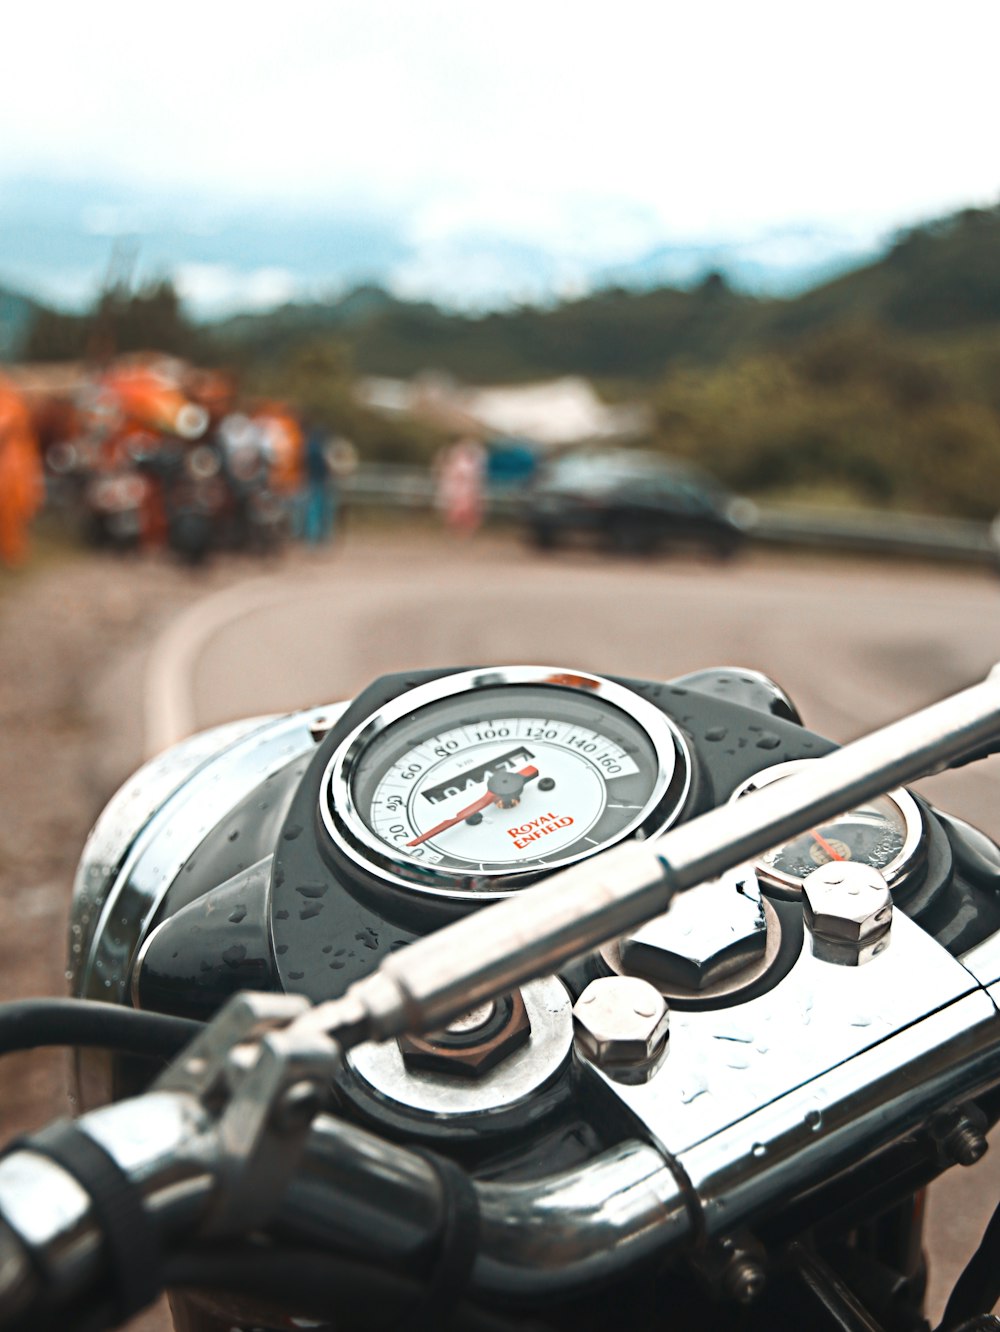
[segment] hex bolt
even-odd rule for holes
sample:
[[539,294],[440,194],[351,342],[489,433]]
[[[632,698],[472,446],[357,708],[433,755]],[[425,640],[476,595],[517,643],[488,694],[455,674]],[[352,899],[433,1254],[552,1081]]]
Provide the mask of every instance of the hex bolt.
[[653,1073],[666,1049],[669,1036],[669,1012],[665,999],[651,983],[636,977],[611,976],[593,980],[581,994],[573,1010],[573,1021],[577,1048],[582,1056],[612,1076],[624,1081],[645,1081]]
[[760,1242],[746,1231],[736,1235],[723,1237],[710,1242],[699,1251],[690,1254],[688,1260],[710,1298],[716,1300],[720,1297],[743,1306],[749,1305],[760,1297],[767,1283],[766,1256]]
[[531,1026],[521,993],[517,989],[501,1002],[488,1001],[458,1016],[441,1031],[419,1036],[404,1035],[397,1038],[397,1044],[408,1071],[437,1073],[460,1078],[481,1078],[528,1043],[531,1035]]
[[969,1167],[977,1163],[990,1147],[986,1136],[987,1120],[983,1112],[975,1102],[967,1102],[948,1110],[941,1112],[935,1117],[930,1126],[932,1136],[937,1141],[941,1155],[946,1163]]
[[804,922],[812,941],[814,955],[824,961],[840,965],[860,965],[879,955],[888,946],[892,915],[892,897],[885,878],[876,868],[854,861],[831,860],[809,873],[803,881],[803,902]]
[[955,1163],[964,1167],[970,1167],[979,1161],[988,1149],[988,1142],[984,1134],[973,1125],[967,1122],[958,1126],[948,1135],[943,1144],[945,1150]]
[[767,930],[759,886],[752,867],[746,865],[676,896],[665,914],[652,919],[620,941],[620,953],[623,970],[669,989],[703,990],[762,961],[766,950]]
[[733,1301],[744,1306],[751,1304],[762,1294],[766,1284],[766,1274],[761,1264],[751,1257],[742,1254],[736,1257],[727,1265],[722,1274],[722,1283],[725,1294]]

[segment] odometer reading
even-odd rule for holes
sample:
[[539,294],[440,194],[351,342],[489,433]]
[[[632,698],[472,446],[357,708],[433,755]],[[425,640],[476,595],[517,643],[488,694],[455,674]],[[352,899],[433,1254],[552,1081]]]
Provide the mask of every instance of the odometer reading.
[[331,762],[324,819],[337,842],[386,877],[402,877],[431,891],[500,891],[507,875],[537,874],[599,850],[622,837],[661,828],[675,815],[688,773],[668,719],[629,691],[595,677],[573,676],[573,684],[549,683],[566,678],[523,667],[450,678],[405,696],[408,702],[369,720]]

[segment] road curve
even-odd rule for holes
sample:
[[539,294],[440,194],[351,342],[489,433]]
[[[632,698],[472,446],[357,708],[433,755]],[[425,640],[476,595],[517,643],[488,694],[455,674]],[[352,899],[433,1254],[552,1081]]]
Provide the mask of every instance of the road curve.
[[[201,602],[176,621],[159,645],[147,689],[147,744],[151,750],[216,721],[348,698],[382,672],[415,668],[521,662],[573,666],[605,673],[661,679],[714,664],[752,666],[776,678],[796,701],[807,725],[842,742],[984,675],[1000,657],[1000,581],[986,571],[759,553],[729,564],[690,559],[610,560],[589,551],[540,556],[500,534],[458,543],[419,531],[354,535],[332,553],[292,565]],[[1000,763],[935,779],[933,797],[1000,835]]]

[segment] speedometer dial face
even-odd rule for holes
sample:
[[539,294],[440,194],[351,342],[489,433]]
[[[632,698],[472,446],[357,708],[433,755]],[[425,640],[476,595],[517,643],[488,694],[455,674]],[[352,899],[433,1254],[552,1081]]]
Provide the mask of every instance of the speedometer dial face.
[[[836,860],[853,860],[877,869],[883,874],[890,887],[895,888],[910,878],[922,862],[924,838],[923,822],[916,801],[905,791],[899,788],[822,822],[765,853],[757,862],[758,877],[773,889],[784,890],[784,895],[797,895],[806,876],[820,865]],[[734,799],[799,769],[805,760],[775,765],[756,774],[734,792]]]
[[483,896],[509,892],[532,879],[631,835],[646,836],[665,827],[679,811],[689,780],[689,762],[680,735],[664,715],[626,688],[594,676],[535,668],[505,668],[457,674],[410,692],[362,725],[334,756],[324,781],[321,814],[333,842],[380,879],[433,893]]

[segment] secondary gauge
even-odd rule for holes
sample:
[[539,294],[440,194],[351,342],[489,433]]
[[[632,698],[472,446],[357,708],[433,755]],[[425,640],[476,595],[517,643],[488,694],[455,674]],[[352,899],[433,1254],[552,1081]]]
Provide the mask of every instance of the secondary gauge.
[[[797,896],[806,875],[819,866],[833,860],[853,860],[879,869],[891,889],[896,889],[913,876],[923,861],[925,835],[921,813],[914,799],[904,789],[896,789],[827,820],[768,851],[756,863],[758,877],[772,889],[785,896]],[[808,760],[797,760],[775,765],[755,774],[733,792],[735,799],[800,769]]]
[[627,688],[593,675],[534,667],[508,667],[457,673],[405,693],[361,724],[333,755],[322,781],[320,813],[331,841],[361,867],[385,881],[414,890],[457,897],[504,895],[543,875],[630,836],[647,837],[667,827],[679,814],[690,782],[690,762],[682,736],[664,714]]

